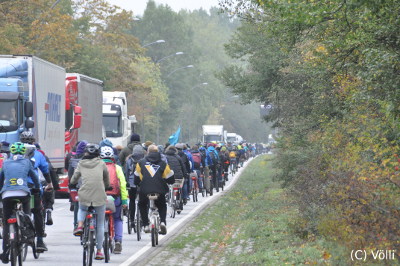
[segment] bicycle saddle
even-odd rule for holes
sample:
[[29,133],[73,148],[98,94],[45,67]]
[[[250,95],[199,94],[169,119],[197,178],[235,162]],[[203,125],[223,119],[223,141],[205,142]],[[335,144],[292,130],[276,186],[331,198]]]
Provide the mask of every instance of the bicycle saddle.
[[150,200],[157,200],[159,196],[159,194],[157,193],[150,193],[152,194],[148,194],[147,196],[149,199]]

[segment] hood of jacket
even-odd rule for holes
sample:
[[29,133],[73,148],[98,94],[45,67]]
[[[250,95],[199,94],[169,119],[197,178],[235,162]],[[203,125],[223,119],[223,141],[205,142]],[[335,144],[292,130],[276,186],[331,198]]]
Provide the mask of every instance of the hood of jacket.
[[166,155],[174,155],[178,154],[178,151],[175,147],[171,146],[170,147],[169,146],[165,152]]
[[88,159],[84,158],[81,159],[79,163],[83,167],[91,169],[95,167],[100,163],[101,159],[99,157],[95,157],[95,158]]
[[207,148],[208,152],[215,152],[215,148],[212,146],[211,146]]
[[142,146],[142,144],[138,141],[134,141],[130,143],[126,146],[131,150],[132,150],[135,145],[139,145]]
[[156,164],[160,162],[161,160],[161,154],[158,152],[151,152],[146,156],[146,160],[152,163],[152,164]]

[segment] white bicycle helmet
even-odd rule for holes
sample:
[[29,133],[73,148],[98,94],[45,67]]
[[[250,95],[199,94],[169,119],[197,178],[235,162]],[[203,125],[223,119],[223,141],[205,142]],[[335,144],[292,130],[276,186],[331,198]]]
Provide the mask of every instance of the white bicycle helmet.
[[104,159],[108,158],[112,158],[114,157],[114,153],[113,148],[112,148],[108,146],[103,146],[102,148],[101,146],[100,154],[100,158]]

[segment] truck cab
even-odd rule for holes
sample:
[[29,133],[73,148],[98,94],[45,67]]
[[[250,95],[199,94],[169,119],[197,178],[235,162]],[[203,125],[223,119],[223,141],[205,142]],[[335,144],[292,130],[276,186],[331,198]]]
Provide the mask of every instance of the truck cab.
[[103,91],[103,124],[106,136],[113,144],[115,146],[119,145],[123,147],[127,146],[129,141],[129,137],[132,133],[134,129],[134,123],[136,123],[136,119],[135,116],[128,116],[127,109],[127,102],[126,93],[121,91]]

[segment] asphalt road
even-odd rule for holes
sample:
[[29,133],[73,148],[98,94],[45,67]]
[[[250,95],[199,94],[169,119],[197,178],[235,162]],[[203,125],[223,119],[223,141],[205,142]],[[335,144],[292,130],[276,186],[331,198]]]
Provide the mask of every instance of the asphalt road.
[[[234,184],[244,167],[238,170],[240,171],[234,177],[230,176],[230,180],[227,183],[224,192],[214,193],[214,196],[202,197],[200,194],[198,202],[189,201],[180,214],[175,216],[175,218],[170,218],[167,214],[167,227],[168,233],[164,236],[160,235],[159,240],[159,246],[155,247],[151,247],[151,241],[150,234],[146,234],[142,233],[142,240],[137,242],[136,235],[132,230],[132,235],[128,235],[126,227],[126,221],[124,221],[124,233],[122,245],[122,254],[111,254],[111,260],[109,265],[136,265],[145,261],[150,256],[167,245],[169,239],[177,236],[186,223],[197,216],[201,210],[205,208],[211,204],[227,191]],[[56,199],[53,214],[54,225],[45,227],[48,236],[44,239],[48,247],[48,251],[40,255],[39,259],[34,259],[30,249],[24,265],[57,266],[69,266],[82,265],[82,255],[83,251],[79,237],[73,236],[73,213],[69,209],[70,205],[67,199]],[[104,264],[104,260],[100,261],[94,261],[94,265]]]

